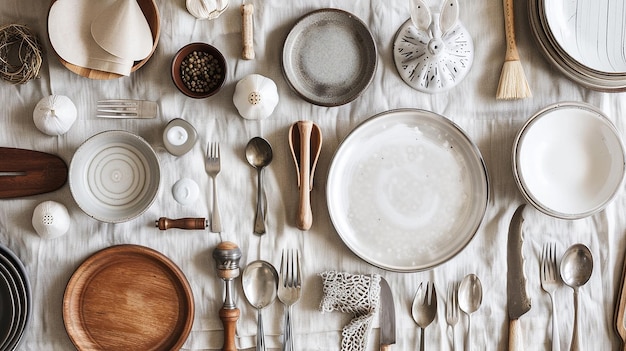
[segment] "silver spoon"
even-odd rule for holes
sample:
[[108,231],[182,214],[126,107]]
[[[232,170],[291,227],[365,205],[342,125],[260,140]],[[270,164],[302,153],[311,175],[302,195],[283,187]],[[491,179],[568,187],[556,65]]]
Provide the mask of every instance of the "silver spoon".
[[460,309],[469,316],[468,317],[467,336],[465,340],[465,345],[464,350],[470,350],[471,342],[471,313],[475,312],[480,306],[482,302],[482,286],[478,277],[474,274],[467,274],[460,283],[458,294],[458,301]]
[[278,275],[276,270],[268,261],[256,260],[247,265],[242,275],[242,283],[244,294],[249,303],[257,309],[257,316],[258,320],[257,329],[257,340],[256,351],[265,351],[264,331],[261,311],[272,303],[275,299],[277,295],[278,281]]
[[562,257],[560,267],[560,271],[563,282],[573,289],[574,303],[574,322],[570,350],[575,351],[579,351],[578,324],[578,291],[581,286],[587,283],[591,276],[593,269],[593,258],[589,249],[584,244],[576,244],[569,247]]
[[266,232],[265,225],[265,218],[262,193],[263,189],[262,182],[262,172],[263,168],[270,164],[273,158],[273,154],[271,146],[266,140],[260,137],[253,137],[248,143],[245,150],[246,159],[250,165],[257,169],[258,178],[257,197],[257,202],[254,229],[254,234],[263,234]]

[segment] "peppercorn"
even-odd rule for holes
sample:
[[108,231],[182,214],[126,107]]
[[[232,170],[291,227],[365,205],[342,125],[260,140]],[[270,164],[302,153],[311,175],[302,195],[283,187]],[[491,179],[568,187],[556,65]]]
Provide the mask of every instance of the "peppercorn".
[[184,58],[181,63],[181,79],[185,86],[191,91],[195,93],[208,93],[219,86],[222,76],[222,69],[219,60],[212,55],[201,51],[193,51]]

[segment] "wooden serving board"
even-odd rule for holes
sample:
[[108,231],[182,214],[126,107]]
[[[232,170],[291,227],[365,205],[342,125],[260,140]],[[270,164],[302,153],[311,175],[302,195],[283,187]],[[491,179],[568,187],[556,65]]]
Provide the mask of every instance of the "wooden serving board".
[[66,183],[68,175],[68,167],[64,160],[57,156],[47,153],[36,151],[23,149],[0,147],[0,199],[11,198],[40,194],[50,192],[58,189]]
[[[131,73],[137,70],[147,63],[147,62],[155,52],[160,36],[160,14],[155,0],[136,0],[145,17],[152,32],[153,44],[152,50],[149,56],[142,60],[135,62],[131,69]],[[59,56],[51,45],[55,55],[63,66],[72,72],[84,77],[90,78],[91,79],[102,80],[117,79],[125,76],[114,73],[93,69],[75,65],[64,60]],[[52,0],[50,7],[56,2],[56,0]]]
[[94,254],[81,264],[71,277],[65,291],[63,303],[63,318],[65,327],[70,338],[78,350],[149,350],[154,351],[177,350],[181,348],[191,331],[194,315],[194,299],[188,282],[181,270],[170,260],[162,254],[152,249],[136,245],[119,245],[104,249]]

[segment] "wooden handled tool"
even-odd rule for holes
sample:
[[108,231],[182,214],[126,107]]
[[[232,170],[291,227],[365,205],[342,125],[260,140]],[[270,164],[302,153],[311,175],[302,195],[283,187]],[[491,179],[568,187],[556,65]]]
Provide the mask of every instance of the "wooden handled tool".
[[23,149],[0,147],[0,198],[13,198],[40,194],[50,192],[58,189],[65,184],[68,176],[68,168],[65,162],[58,156],[47,153],[36,151]]
[[225,293],[223,306],[218,312],[224,328],[224,342],[222,350],[227,351],[236,351],[235,341],[236,325],[240,315],[240,311],[236,306],[233,296],[233,282],[240,274],[239,261],[242,255],[240,248],[235,243],[226,241],[221,243],[213,250],[213,255],[217,268],[217,274],[224,282],[225,287],[224,291]]
[[205,230],[208,226],[208,220],[204,218],[190,218],[170,219],[166,217],[161,217],[155,222],[155,226],[161,230],[165,230],[174,228],[190,230]]
[[242,44],[243,48],[242,53],[242,58],[246,60],[253,60],[255,57],[255,53],[253,43],[253,16],[254,8],[253,4],[246,4],[241,6],[242,22]]
[[300,121],[290,126],[289,137],[289,142],[298,177],[299,195],[299,200],[296,225],[299,229],[306,230],[310,229],[313,220],[310,199],[310,193],[313,187],[313,179],[316,166],[321,150],[322,141],[321,132],[318,126],[310,121]]

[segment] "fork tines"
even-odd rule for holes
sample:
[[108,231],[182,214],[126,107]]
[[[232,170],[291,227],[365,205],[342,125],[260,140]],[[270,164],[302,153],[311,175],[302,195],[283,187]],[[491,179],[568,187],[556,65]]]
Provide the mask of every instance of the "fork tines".
[[299,288],[301,285],[301,272],[300,255],[299,250],[290,249],[286,251],[284,249],[281,257],[280,274],[280,279],[282,287],[288,287]]
[[157,103],[153,101],[125,99],[114,99],[110,100],[99,100],[97,103],[97,117],[102,118],[155,118],[157,114]]

